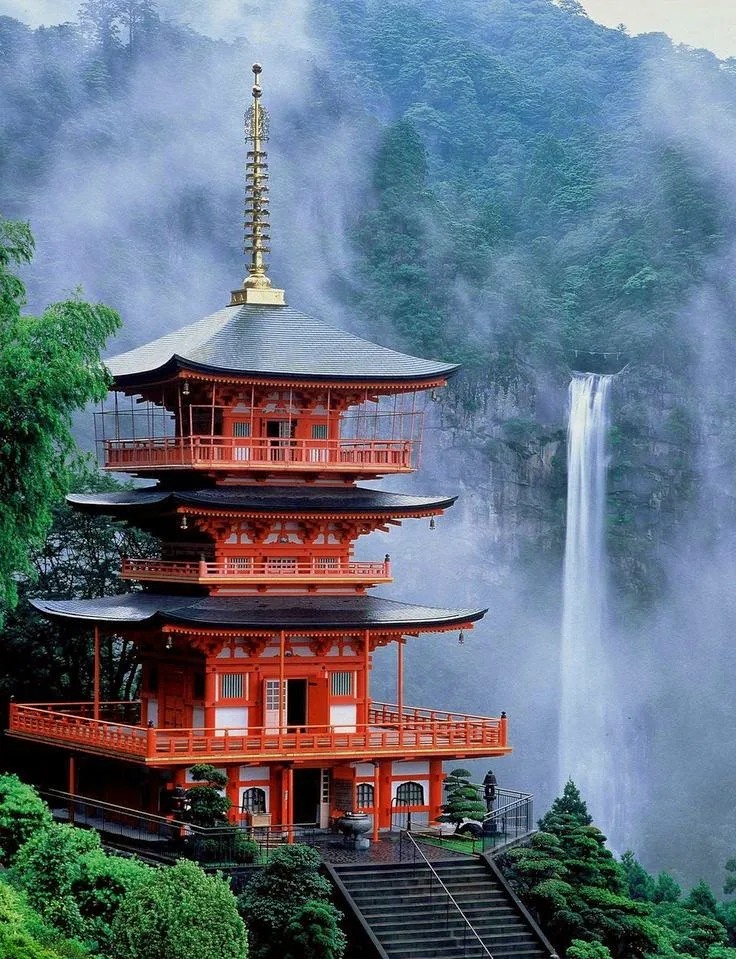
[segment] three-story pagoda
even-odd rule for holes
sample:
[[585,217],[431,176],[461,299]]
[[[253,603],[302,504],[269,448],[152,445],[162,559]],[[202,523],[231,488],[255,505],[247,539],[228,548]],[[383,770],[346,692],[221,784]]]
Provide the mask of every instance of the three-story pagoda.
[[[264,268],[268,241],[267,128],[256,64],[253,103],[246,117],[246,244],[249,275],[221,311],[110,360],[112,403],[97,416],[105,468],[154,481],[155,485],[112,493],[68,497],[79,510],[108,514],[154,533],[161,546],[157,558],[126,557],[121,575],[139,586],[127,594],[82,601],[35,601],[37,608],[50,617],[90,624],[95,634],[95,693],[91,704],[11,705],[10,734],[65,749],[70,757],[70,790],[149,811],[166,811],[170,790],[191,783],[191,765],[210,762],[226,772],[234,817],[265,817],[275,824],[328,823],[330,817],[359,807],[373,816],[374,835],[405,813],[435,819],[442,803],[443,760],[508,754],[506,721],[403,704],[403,648],[409,636],[470,629],[486,610],[433,608],[374,596],[372,587],[391,582],[390,558],[356,561],[353,548],[357,538],[409,518],[435,518],[456,499],[398,494],[355,484],[418,468],[425,397],[445,384],[458,367],[395,352],[329,326],[286,305],[283,291],[273,288]],[[140,703],[99,702],[99,637],[103,631],[135,640],[141,661]],[[398,646],[397,703],[377,703],[371,696],[371,665],[375,649],[394,643]]]

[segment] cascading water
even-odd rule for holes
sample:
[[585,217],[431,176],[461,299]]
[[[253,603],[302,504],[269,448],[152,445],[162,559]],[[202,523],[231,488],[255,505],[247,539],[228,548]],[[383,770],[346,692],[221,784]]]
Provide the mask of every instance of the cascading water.
[[597,824],[608,830],[614,827],[620,779],[615,775],[617,728],[611,672],[609,666],[610,651],[606,646],[607,576],[605,538],[608,414],[606,406],[613,376],[575,372],[569,388],[569,411],[567,453],[568,478],[562,633],[559,768],[561,784],[571,777],[579,787]]

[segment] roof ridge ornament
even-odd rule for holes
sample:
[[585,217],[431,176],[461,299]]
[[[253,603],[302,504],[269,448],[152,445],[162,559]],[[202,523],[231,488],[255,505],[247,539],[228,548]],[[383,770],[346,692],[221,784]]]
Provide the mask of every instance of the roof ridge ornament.
[[253,304],[270,305],[285,305],[284,290],[272,288],[270,280],[266,274],[265,254],[270,252],[270,222],[267,154],[264,147],[269,137],[269,114],[260,102],[262,91],[259,80],[263,68],[256,62],[252,68],[254,80],[252,91],[253,101],[245,114],[245,138],[247,145],[245,183],[245,238],[244,251],[249,258],[248,273],[241,288],[231,292],[231,305]]

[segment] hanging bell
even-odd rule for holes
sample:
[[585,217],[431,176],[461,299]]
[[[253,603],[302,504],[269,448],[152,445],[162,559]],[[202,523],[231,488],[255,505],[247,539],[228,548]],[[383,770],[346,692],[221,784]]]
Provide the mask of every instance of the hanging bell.
[[458,644],[460,645],[464,645],[465,638],[464,637],[464,632],[461,630],[458,637]]
[[183,530],[187,530],[188,528],[188,522],[186,514],[183,514],[180,523],[180,529]]
[[190,385],[188,379],[184,379],[182,387],[182,395],[186,396],[190,396]]
[[431,517],[429,523],[429,529],[431,530],[435,530],[436,528],[436,523],[434,517]]

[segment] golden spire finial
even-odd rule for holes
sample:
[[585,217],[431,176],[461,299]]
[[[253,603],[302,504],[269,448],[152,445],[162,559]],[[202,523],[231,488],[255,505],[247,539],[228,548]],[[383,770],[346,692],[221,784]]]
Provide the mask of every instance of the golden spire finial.
[[272,288],[270,280],[266,274],[265,254],[269,252],[270,233],[267,154],[263,146],[268,139],[268,113],[260,102],[262,92],[259,80],[262,69],[261,64],[255,63],[252,68],[254,79],[252,91],[253,101],[245,115],[245,138],[248,145],[246,157],[245,224],[245,244],[244,251],[249,258],[248,273],[241,289],[232,292],[231,305],[250,303],[284,305],[284,291]]

